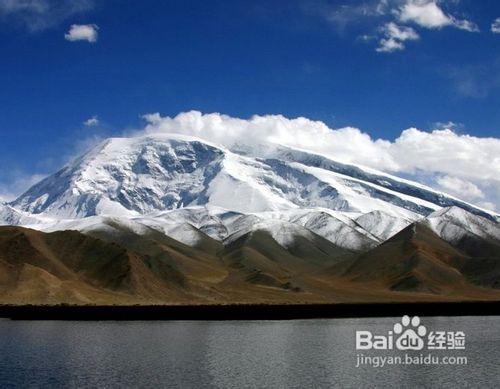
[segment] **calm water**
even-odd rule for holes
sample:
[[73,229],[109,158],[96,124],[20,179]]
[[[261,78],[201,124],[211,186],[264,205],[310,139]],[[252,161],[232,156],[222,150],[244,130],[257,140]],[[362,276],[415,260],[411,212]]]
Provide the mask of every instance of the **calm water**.
[[[463,330],[466,334],[466,349],[449,355],[465,355],[469,360],[467,366],[388,366],[376,368],[369,366],[356,367],[355,330],[365,329],[381,332],[387,331],[398,319],[345,319],[290,321],[180,322],[15,322],[0,319],[0,387],[170,387],[197,388],[214,387],[227,388],[260,387],[283,388],[420,386],[425,387],[500,387],[500,317],[482,318],[422,318],[423,324],[432,329]],[[370,355],[385,355],[381,352]]]

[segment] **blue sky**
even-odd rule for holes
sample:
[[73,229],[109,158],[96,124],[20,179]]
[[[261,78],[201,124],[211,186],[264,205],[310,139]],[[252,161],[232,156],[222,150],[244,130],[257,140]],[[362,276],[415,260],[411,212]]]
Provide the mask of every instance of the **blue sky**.
[[[290,118],[301,116],[325,122],[331,128],[353,126],[377,139],[396,140],[404,129],[414,127],[426,132],[445,126],[461,136],[467,134],[479,138],[500,136],[500,32],[500,22],[495,26],[495,19],[500,16],[500,2],[492,0],[371,0],[349,1],[295,0],[287,1],[121,1],[77,0],[73,2],[50,0],[0,0],[0,195],[12,196],[41,176],[55,170],[94,139],[121,134],[126,129],[144,127],[141,115],[158,111],[164,116],[173,116],[184,111],[219,112],[235,117],[248,118],[253,115],[280,114]],[[480,200],[494,206],[497,187],[488,188],[471,179],[486,194]]]

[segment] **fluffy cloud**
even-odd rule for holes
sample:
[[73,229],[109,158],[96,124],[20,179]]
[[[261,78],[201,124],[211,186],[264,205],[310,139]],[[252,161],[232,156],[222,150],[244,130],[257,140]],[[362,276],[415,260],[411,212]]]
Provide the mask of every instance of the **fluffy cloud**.
[[430,182],[433,186],[451,191],[464,190],[469,200],[474,198],[500,205],[500,138],[481,138],[468,135],[460,135],[449,129],[439,129],[428,132],[413,128],[403,131],[398,138],[393,141],[373,138],[356,128],[350,127],[332,129],[322,122],[303,118],[289,119],[281,115],[254,116],[249,119],[241,119],[215,113],[205,114],[195,111],[180,114],[174,117],[163,117],[157,113],[145,115],[147,123],[145,133],[167,132],[195,136],[231,148],[241,145],[257,144],[267,142],[285,145],[306,150],[348,163],[357,163],[384,171],[419,179],[423,176],[431,177]]
[[384,38],[380,38],[379,45],[376,50],[378,52],[392,52],[398,50],[403,50],[405,47],[404,42],[411,40],[418,40],[419,36],[413,28],[409,27],[400,26],[392,22],[385,24],[381,29],[382,34],[383,32]]
[[458,174],[462,177],[490,180],[500,180],[500,139],[494,138],[480,138],[467,135],[460,135],[450,130],[435,130],[431,132],[426,132],[415,128],[411,128],[404,131],[391,145],[391,156],[397,160],[401,171],[412,171],[416,169],[439,172],[450,174]]
[[496,18],[492,24],[491,25],[491,32],[496,33],[500,33],[500,18]]
[[95,115],[91,117],[82,123],[88,127],[94,127],[99,125],[100,123],[100,122],[97,116]]
[[437,184],[445,190],[450,193],[458,196],[464,199],[472,201],[484,198],[484,193],[474,184],[456,177],[448,176],[442,176],[437,179]]
[[[417,31],[407,25],[412,24],[420,28],[437,30],[446,27],[452,27],[471,32],[479,32],[478,26],[472,21],[465,19],[460,19],[443,10],[443,6],[450,8],[457,5],[459,0],[359,0],[353,4],[331,5],[321,2],[322,6],[317,10],[342,33],[350,25],[360,25],[369,22],[379,24],[378,32],[374,34],[361,34],[359,38],[366,42],[377,40],[379,44],[375,51],[388,53],[403,50],[407,40],[415,40],[419,38]],[[407,32],[401,39],[396,38],[394,31],[396,29]]]
[[419,25],[426,28],[439,28],[453,24],[452,23],[451,19],[439,8],[435,2],[431,1],[409,1],[401,7],[399,11],[399,19],[403,22],[414,22]]
[[73,24],[70,28],[68,32],[64,35],[65,39],[69,41],[87,41],[93,43],[97,41],[98,35],[98,26],[94,24],[81,25]]
[[94,6],[94,0],[74,0],[70,1],[64,0],[0,0],[0,18],[11,20],[20,24],[30,31],[34,32],[53,27],[57,25],[72,16],[78,14],[91,10]]
[[406,0],[404,4],[395,12],[402,23],[412,22],[424,28],[433,29],[439,29],[448,26],[453,26],[457,28],[472,32],[476,32],[479,31],[477,25],[467,20],[460,20],[452,16],[445,13],[439,6],[436,0]]
[[[195,136],[231,148],[241,145],[254,146],[263,143],[275,143],[312,151],[331,156],[335,156],[336,159],[354,162],[353,156],[358,155],[361,163],[376,161],[377,166],[396,168],[391,158],[385,152],[380,154],[379,150],[389,147],[389,142],[383,141],[373,141],[370,136],[353,127],[347,127],[332,131],[325,123],[301,117],[294,119],[289,119],[281,115],[254,116],[249,119],[241,119],[215,113],[209,114],[203,114],[197,111],[181,113],[174,117],[161,117],[158,113],[145,115],[145,119],[148,123],[145,130],[148,133],[167,132]],[[359,151],[361,147],[363,151],[361,156]]]

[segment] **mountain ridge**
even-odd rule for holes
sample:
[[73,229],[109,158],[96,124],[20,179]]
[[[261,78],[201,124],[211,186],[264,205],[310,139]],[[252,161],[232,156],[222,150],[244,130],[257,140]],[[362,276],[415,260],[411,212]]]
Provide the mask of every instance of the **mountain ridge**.
[[[369,169],[340,163],[319,155],[282,147],[275,147],[275,151],[263,153],[264,158],[234,153],[223,147],[197,138],[168,134],[130,138],[112,138],[70,163],[56,173],[35,185],[10,204],[14,208],[36,214],[46,214],[64,218],[92,216],[98,214],[144,214],[193,205],[213,205],[236,211],[253,212],[304,207],[324,206],[328,209],[367,212],[383,209],[398,216],[415,214],[426,215],[447,206],[457,205],[473,213],[490,218],[498,217],[496,213],[489,213],[452,197],[415,183]],[[246,201],[225,197],[227,185]]]
[[[13,202],[0,204],[0,226],[0,233],[10,242],[15,234],[30,236],[15,259],[25,271],[16,273],[5,258],[10,246],[0,247],[0,264],[9,275],[0,280],[7,295],[0,293],[0,303],[13,293],[20,302],[26,301],[12,280],[21,279],[37,301],[79,303],[107,300],[111,304],[156,302],[161,304],[220,303],[259,303],[444,300],[477,299],[500,299],[500,226],[497,215],[421,185],[367,168],[338,162],[320,155],[277,145],[258,147],[252,155],[249,148],[237,152],[194,137],[165,134],[109,139],[35,185]],[[78,258],[89,266],[82,256],[93,257],[91,248],[80,254],[86,238],[94,248],[102,247],[103,269],[84,280],[73,266],[66,270],[76,294],[66,287],[67,283],[51,264],[62,266]],[[101,277],[122,278],[129,282],[123,291],[96,284]],[[117,247],[125,258],[114,267],[108,255]],[[61,253],[49,245],[55,235],[60,237]],[[32,258],[40,258],[41,267],[30,262]],[[35,237],[43,246],[33,244]],[[37,247],[44,247],[41,255]]]

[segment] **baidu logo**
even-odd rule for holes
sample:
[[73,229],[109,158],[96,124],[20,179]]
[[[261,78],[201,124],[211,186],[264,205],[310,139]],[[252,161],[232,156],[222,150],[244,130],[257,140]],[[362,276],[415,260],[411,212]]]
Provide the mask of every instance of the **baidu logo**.
[[410,317],[406,315],[401,318],[401,323],[396,323],[393,328],[394,334],[399,335],[396,341],[396,348],[400,350],[422,350],[424,347],[424,338],[427,333],[426,327],[420,324],[420,319],[417,315],[410,319]]
[[374,334],[370,331],[356,331],[356,350],[403,350],[401,351],[413,350],[417,351],[425,349],[433,350],[437,349],[446,350],[465,350],[465,333],[462,331],[428,331],[427,327],[422,324],[420,317],[416,316],[412,317],[405,315],[398,322],[393,325],[392,329],[383,334]]

